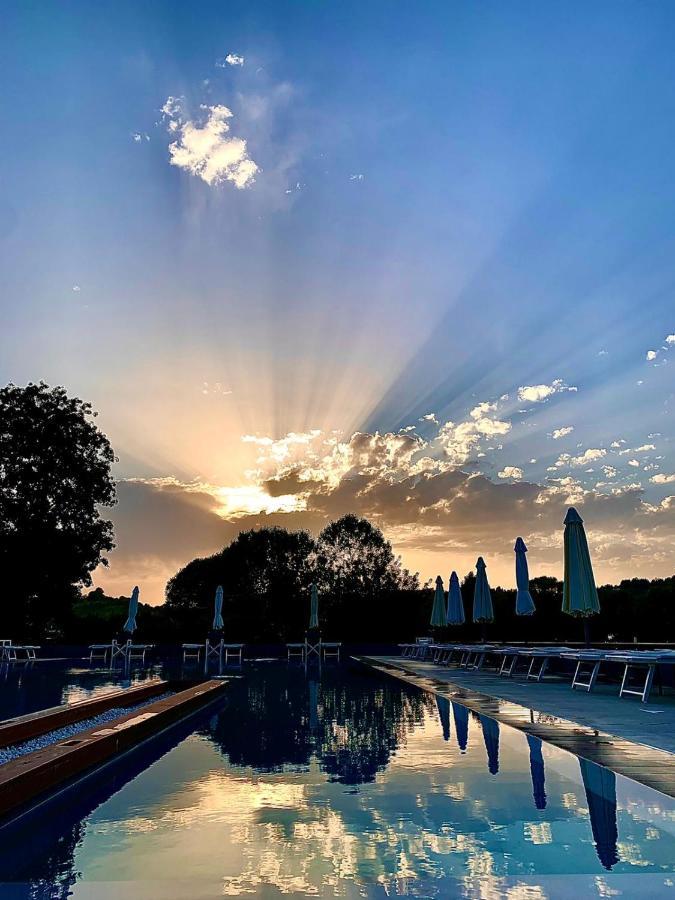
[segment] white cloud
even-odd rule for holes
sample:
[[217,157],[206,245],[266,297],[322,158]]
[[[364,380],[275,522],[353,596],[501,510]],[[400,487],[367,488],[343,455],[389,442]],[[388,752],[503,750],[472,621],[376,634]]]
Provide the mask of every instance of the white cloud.
[[225,57],[216,61],[216,67],[223,68],[227,66],[243,66],[245,61],[244,57],[235,53],[228,53]]
[[675,334],[670,334],[666,336],[665,341],[667,344],[671,345],[675,344]]
[[78,293],[81,291],[81,288],[79,284],[74,284],[72,287],[72,291]]
[[582,455],[574,456],[568,453],[561,453],[553,466],[548,468],[549,471],[566,466],[582,467],[593,461],[603,458],[606,454],[607,450],[596,448],[589,448]]
[[553,431],[552,436],[554,440],[557,440],[564,437],[569,434],[574,430],[574,426],[565,426],[560,428]]
[[143,141],[149,142],[150,138],[148,134],[144,133],[134,132],[131,136],[133,141],[137,143],[141,143]]
[[603,465],[602,468],[604,474],[606,478],[614,478],[617,474],[617,470],[615,467],[608,465]]
[[520,480],[523,476],[523,472],[521,468],[514,466],[505,466],[502,470],[497,473],[500,479],[506,479],[510,478],[516,480]]
[[427,421],[437,425],[439,424],[437,417],[434,413],[429,413],[422,416],[419,420],[421,422]]
[[521,401],[525,401],[533,403],[544,401],[554,394],[569,391],[576,392],[577,388],[573,386],[568,386],[560,379],[556,379],[550,384],[545,384],[522,386],[518,388],[518,397]]
[[660,473],[653,476],[649,479],[651,483],[658,484],[664,484],[675,483],[675,473],[671,474]]
[[646,360],[648,361],[652,361],[657,358],[658,352],[659,351],[652,350],[648,350],[646,354]]
[[365,176],[361,173],[350,174],[350,181],[363,181]]
[[651,450],[655,450],[656,448],[654,444],[645,444],[638,447],[634,448],[634,452],[638,453],[641,452],[646,452]]
[[247,143],[244,139],[230,135],[228,120],[233,117],[232,111],[223,105],[201,106],[207,114],[205,122],[199,123],[182,117],[182,101],[170,96],[161,109],[168,122],[169,131],[180,136],[169,145],[170,163],[200,178],[210,185],[217,185],[230,180],[239,190],[251,186],[259,169],[258,165],[248,155]]
[[628,461],[628,465],[634,467],[639,467],[640,465],[639,461],[635,459],[632,459]]

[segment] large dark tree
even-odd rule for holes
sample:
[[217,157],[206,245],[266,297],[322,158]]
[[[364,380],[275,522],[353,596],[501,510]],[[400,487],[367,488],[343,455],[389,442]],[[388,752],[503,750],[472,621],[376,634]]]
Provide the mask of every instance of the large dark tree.
[[99,507],[115,503],[115,485],[110,473],[114,453],[106,437],[92,421],[96,414],[88,403],[69,397],[62,387],[51,388],[41,383],[20,387],[10,384],[0,390],[0,574],[4,603],[3,616],[9,636],[28,634],[35,639],[58,633],[78,592],[78,585],[91,585],[91,573],[100,563],[108,564],[103,554],[114,547],[112,523],[100,517]]
[[385,538],[381,530],[365,519],[349,514],[331,523],[320,533],[317,544],[317,574],[323,588],[337,597],[348,595],[358,595],[362,597],[371,597],[387,591],[416,589],[418,585],[418,574],[412,574],[402,567],[400,557],[395,557],[391,545]]
[[225,596],[223,611],[225,630],[233,639],[262,640],[278,637],[282,639],[302,633],[303,610],[308,604],[309,591],[313,576],[315,544],[310,535],[305,531],[290,532],[278,526],[242,532],[227,548],[209,558],[192,560],[168,582],[166,591],[167,607],[170,611],[187,611],[186,625],[194,630],[195,636],[206,628],[213,613],[213,598],[218,585],[223,584]]

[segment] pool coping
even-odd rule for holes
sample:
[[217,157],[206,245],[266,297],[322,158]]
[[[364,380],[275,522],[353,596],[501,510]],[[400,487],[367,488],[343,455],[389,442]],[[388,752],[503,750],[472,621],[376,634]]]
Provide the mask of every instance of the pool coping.
[[[416,661],[400,660],[400,664],[392,658],[353,655],[351,659],[404,682],[458,703],[477,713],[488,717],[597,764],[671,797],[675,798],[675,754],[577,723],[572,720],[554,717],[530,707],[462,686],[452,681],[434,678],[432,672],[425,673],[415,666]],[[550,720],[556,718],[555,724],[535,720],[538,715]]]

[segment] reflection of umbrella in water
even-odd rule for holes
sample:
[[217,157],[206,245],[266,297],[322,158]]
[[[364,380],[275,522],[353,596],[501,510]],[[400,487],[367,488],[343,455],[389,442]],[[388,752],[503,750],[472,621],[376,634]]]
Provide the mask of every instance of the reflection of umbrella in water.
[[617,850],[618,835],[616,805],[616,777],[612,771],[580,757],[579,763],[588,805],[592,831],[598,857],[603,867],[609,871],[619,861]]
[[499,772],[499,725],[496,720],[486,716],[481,715],[480,718],[488,759],[488,767],[490,774],[495,775]]
[[527,741],[529,746],[530,766],[533,792],[533,796],[536,808],[542,810],[546,808],[547,799],[545,789],[545,776],[544,763],[542,751],[542,742],[539,738],[528,734]]
[[450,703],[448,699],[439,695],[436,695],[436,701],[439,717],[441,722],[444,740],[448,742],[450,735]]
[[458,703],[452,703],[454,723],[459,748],[462,753],[466,752],[468,740],[468,730],[469,712],[468,708]]
[[319,725],[318,712],[318,691],[319,685],[317,680],[309,680],[309,713],[310,717],[309,721],[310,729],[313,731],[317,729]]

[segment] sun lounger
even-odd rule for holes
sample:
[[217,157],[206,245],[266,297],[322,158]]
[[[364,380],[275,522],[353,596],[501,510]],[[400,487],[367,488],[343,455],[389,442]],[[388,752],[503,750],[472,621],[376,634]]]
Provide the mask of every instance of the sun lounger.
[[518,658],[530,659],[526,679],[541,682],[546,672],[551,659],[558,659],[564,656],[565,652],[569,652],[569,648],[558,646],[538,646],[529,648],[521,648],[518,654]]
[[0,643],[0,661],[13,662],[19,661],[20,657],[19,654],[23,654],[25,661],[31,661],[36,659],[36,653],[41,647],[34,645],[21,645],[13,644],[11,640],[2,640]]
[[[611,654],[612,661],[624,663],[624,671],[619,692],[620,698],[626,695],[639,697],[642,703],[648,702],[654,677],[659,664],[675,665],[675,650],[657,650],[651,651],[630,651],[626,652],[618,651]],[[631,669],[636,670],[644,669],[644,679],[641,686],[637,689],[628,686],[631,673]]]
[[340,659],[341,646],[341,642],[322,642],[322,650],[324,659],[333,658]]
[[200,643],[182,643],[183,657],[183,662],[193,659],[199,662],[202,649],[204,649],[205,645]]
[[[561,654],[561,658],[572,660],[577,663],[571,686],[573,690],[580,688],[590,693],[594,689],[601,663],[609,657],[606,651],[592,650],[582,650],[580,651],[568,651]],[[586,672],[589,681],[584,681],[584,668],[588,667],[591,669],[590,673]]]
[[225,658],[225,663],[227,664],[230,656],[231,656],[237,659],[239,664],[242,665],[243,655],[243,650],[244,644],[240,643],[225,643],[221,643],[221,647],[224,652]]
[[304,661],[305,650],[305,646],[304,642],[300,643],[286,643],[288,658],[289,662],[293,657],[301,657]]
[[100,659],[106,662],[108,654],[112,648],[111,642],[106,644],[93,644],[89,645],[90,654],[89,661],[91,662],[96,659]]

